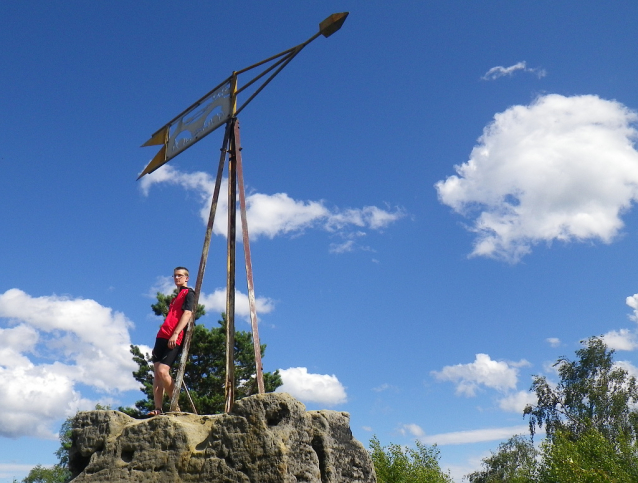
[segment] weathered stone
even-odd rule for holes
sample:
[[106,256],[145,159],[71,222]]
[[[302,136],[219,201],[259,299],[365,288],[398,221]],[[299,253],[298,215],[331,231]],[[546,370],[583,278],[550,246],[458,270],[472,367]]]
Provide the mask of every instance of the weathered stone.
[[332,411],[306,411],[305,406],[287,394],[271,393],[244,398],[237,402],[230,414],[203,416],[184,413],[173,413],[139,421],[117,411],[93,411],[79,413],[74,420],[70,464],[76,477],[73,483],[122,481],[152,483],[181,482],[242,483],[375,483],[376,479],[371,460],[363,445],[354,439],[350,430],[348,413]]

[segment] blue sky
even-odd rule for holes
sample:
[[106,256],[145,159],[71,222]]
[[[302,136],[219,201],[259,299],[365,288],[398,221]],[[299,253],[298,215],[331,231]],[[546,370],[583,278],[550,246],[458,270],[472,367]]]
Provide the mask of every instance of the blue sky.
[[[311,43],[240,115],[253,264],[262,342],[267,344],[265,370],[283,370],[285,388],[312,409],[326,408],[350,412],[353,434],[366,445],[375,433],[383,444],[439,443],[443,465],[457,478],[476,468],[489,451],[527,424],[521,415],[533,373],[555,378],[551,365],[560,355],[572,356],[583,338],[603,334],[627,369],[636,372],[637,247],[638,153],[635,148],[638,103],[635,26],[638,5],[625,1],[610,7],[599,2],[354,2],[45,2],[4,2],[0,7],[0,189],[5,200],[0,241],[0,376],[2,380],[0,434],[0,483],[23,477],[34,464],[54,464],[55,436],[64,418],[97,402],[128,406],[141,397],[131,373],[127,344],[152,345],[159,321],[150,311],[153,292],[166,289],[173,266],[184,265],[196,272],[205,228],[201,212],[208,200],[222,136],[217,131],[142,181],[134,180],[157,150],[138,147],[169,120],[235,71],[300,43],[315,33],[319,22],[332,12],[351,12],[341,31]],[[212,327],[218,319],[225,282],[225,239],[221,228],[213,239],[202,296],[210,314],[200,321]],[[242,263],[238,263],[238,330],[249,330],[241,297],[246,294]]]

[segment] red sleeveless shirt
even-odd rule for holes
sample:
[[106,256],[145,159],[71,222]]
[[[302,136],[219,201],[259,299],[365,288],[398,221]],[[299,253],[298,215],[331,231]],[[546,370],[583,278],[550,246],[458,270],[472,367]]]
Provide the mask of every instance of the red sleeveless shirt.
[[[187,287],[185,287],[180,290],[179,294],[175,297],[169,306],[168,314],[157,335],[157,338],[170,339],[184,312],[184,308],[183,307],[187,296],[192,289]],[[176,340],[177,345],[181,345],[184,333],[183,329]]]

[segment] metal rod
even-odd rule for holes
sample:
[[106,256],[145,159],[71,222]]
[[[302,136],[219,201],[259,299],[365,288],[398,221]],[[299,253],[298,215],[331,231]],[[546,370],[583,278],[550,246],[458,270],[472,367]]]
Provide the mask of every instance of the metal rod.
[[[230,147],[228,169],[228,222],[227,245],[227,277],[226,322],[226,370],[225,393],[225,412],[229,413],[232,409],[234,402],[234,337],[235,333],[234,328],[235,302],[235,257],[236,235],[236,205],[237,199],[236,188],[237,184],[236,175],[236,149],[234,135],[234,131],[231,127],[230,140]],[[231,122],[233,125],[236,120],[232,118]]]
[[278,54],[276,54],[268,58],[258,62],[250,66],[235,72],[238,75],[257,67],[261,65],[291,52],[295,50],[298,46],[294,46],[294,47],[288,49]]
[[207,261],[211,238],[215,215],[217,207],[223,172],[230,134],[230,123],[227,123],[221,151],[216,180],[204,242],[196,281],[194,303],[193,316],[187,326],[182,348],[180,363],[170,404],[170,410],[174,412],[178,405],[179,393],[183,380],[194,324],[196,314]]
[[237,173],[242,229],[246,274],[248,290],[248,294],[255,358],[256,376],[259,394],[265,393],[263,377],[263,369],[261,357],[261,350],[258,327],[254,289],[253,276],[246,211],[246,205],[241,151],[239,119],[234,126],[235,153],[237,162]]
[[236,72],[236,74],[240,74],[247,71],[259,66],[272,60],[278,57],[282,56],[291,52],[296,49],[300,49],[304,47],[317,38],[322,34],[319,31],[310,38],[304,42],[298,45],[288,49],[278,54],[272,56],[268,58]]
[[299,46],[297,46],[296,51],[291,55],[287,59],[255,92],[235,111],[235,117],[250,103],[255,96],[259,94],[282,69],[286,67],[291,60],[298,54],[305,45],[304,43]]
[[289,56],[288,57],[284,57],[278,61],[256,76],[256,77],[249,81],[237,91],[237,95],[243,91],[249,87],[258,80],[272,70],[287,60]]

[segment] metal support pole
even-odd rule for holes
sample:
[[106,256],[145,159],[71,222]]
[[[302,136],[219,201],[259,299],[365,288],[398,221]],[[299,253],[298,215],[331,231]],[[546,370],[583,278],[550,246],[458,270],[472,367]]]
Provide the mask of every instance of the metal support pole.
[[[183,342],[179,368],[176,378],[172,397],[170,403],[170,411],[175,411],[178,406],[179,395],[183,381],[184,373],[192,336],[192,332],[195,322],[195,316],[197,309],[206,266],[215,216],[221,184],[231,129],[230,123],[228,123],[226,129],[222,146],[221,151],[216,180],[204,242],[196,281],[193,316],[187,326]],[[197,412],[193,404],[195,415]]]
[[235,330],[234,326],[235,304],[235,269],[236,223],[237,180],[236,175],[236,147],[234,135],[234,124],[237,119],[232,119],[229,124],[233,125],[230,130],[230,153],[228,167],[228,222],[227,245],[227,283],[226,316],[226,370],[225,393],[225,412],[229,413],[232,409],[235,397],[234,376],[234,342]]
[[248,295],[255,357],[256,377],[259,394],[265,393],[261,355],[261,351],[256,310],[253,277],[246,210],[246,205],[241,150],[239,120],[236,120],[233,131],[235,147],[235,155],[237,163],[237,173],[242,229],[246,274],[248,290]]

